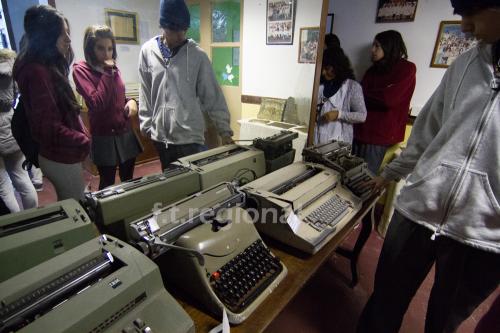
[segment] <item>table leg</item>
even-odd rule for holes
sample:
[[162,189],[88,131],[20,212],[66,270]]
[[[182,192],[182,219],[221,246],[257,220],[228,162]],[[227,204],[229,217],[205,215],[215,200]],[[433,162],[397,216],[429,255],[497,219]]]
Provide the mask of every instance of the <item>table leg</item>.
[[338,254],[343,256],[349,259],[350,261],[352,279],[351,282],[350,287],[353,288],[357,285],[358,281],[357,262],[360,254],[370,235],[373,228],[371,219],[370,214],[368,214],[362,218],[362,227],[355,244],[352,250],[349,250],[342,247],[337,248],[336,251]]

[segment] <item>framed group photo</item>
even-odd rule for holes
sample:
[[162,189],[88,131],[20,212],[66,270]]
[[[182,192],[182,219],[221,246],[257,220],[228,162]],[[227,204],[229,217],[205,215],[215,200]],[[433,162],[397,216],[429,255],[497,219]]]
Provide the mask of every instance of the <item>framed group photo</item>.
[[280,44],[289,45],[293,44],[294,20],[295,18],[296,0],[267,0],[266,39],[266,44],[271,45],[278,45]]
[[318,49],[320,30],[319,32],[319,27],[304,27],[300,29],[300,37],[299,50],[298,63],[316,63],[317,49]]
[[461,30],[461,21],[442,21],[440,24],[430,65],[431,67],[446,68],[460,55],[476,45],[477,40],[464,34]]
[[379,0],[377,10],[376,23],[383,23],[406,22],[410,22],[414,21],[418,2],[418,0]]

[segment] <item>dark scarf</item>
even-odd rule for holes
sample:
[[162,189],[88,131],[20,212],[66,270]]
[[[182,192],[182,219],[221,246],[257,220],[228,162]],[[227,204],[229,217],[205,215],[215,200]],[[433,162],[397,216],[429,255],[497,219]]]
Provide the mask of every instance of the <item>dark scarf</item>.
[[328,81],[326,79],[323,83],[324,86],[323,95],[325,98],[329,98],[337,93],[343,83],[343,81],[341,81],[333,79]]

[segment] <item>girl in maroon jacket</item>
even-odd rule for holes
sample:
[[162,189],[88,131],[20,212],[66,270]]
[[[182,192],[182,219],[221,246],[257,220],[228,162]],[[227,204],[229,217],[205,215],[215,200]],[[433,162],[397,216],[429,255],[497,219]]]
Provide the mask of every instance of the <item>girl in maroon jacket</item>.
[[372,65],[366,72],[361,82],[367,111],[366,122],[354,125],[354,132],[353,153],[365,159],[369,168],[373,173],[377,173],[388,147],[404,140],[405,129],[408,118],[411,100],[416,82],[416,67],[413,63],[406,60],[408,56],[405,44],[399,32],[392,30],[387,30],[376,35],[372,45],[371,54]]
[[82,61],[73,65],[73,77],[77,90],[82,96],[89,110],[90,128],[92,134],[91,157],[99,171],[100,177],[99,190],[114,184],[115,178],[116,166],[119,165],[119,173],[121,181],[133,179],[133,174],[136,156],[143,150],[140,144],[131,128],[130,116],[137,114],[137,101],[125,98],[125,87],[115,62],[117,56],[115,38],[110,28],[106,26],[95,25],[87,28],[84,37],[84,52],[86,61]]
[[59,200],[70,198],[83,199],[84,187],[81,163],[89,153],[90,141],[79,115],[80,109],[68,80],[69,66],[73,59],[68,23],[62,14],[52,7],[45,5],[38,5],[29,8],[25,13],[24,22],[25,33],[20,53],[14,65],[14,76],[18,84],[24,103],[26,113],[33,138],[38,144],[40,168],[54,186]]

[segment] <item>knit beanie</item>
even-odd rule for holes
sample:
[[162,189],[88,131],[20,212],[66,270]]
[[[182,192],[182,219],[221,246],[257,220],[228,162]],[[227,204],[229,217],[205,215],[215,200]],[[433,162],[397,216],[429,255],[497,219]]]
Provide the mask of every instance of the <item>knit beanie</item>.
[[451,4],[455,11],[455,13],[460,15],[468,11],[472,10],[489,8],[494,7],[500,7],[500,0],[451,0]]
[[183,30],[187,30],[190,25],[190,14],[184,0],[160,0],[160,17],[159,22],[161,28],[165,28],[176,31]]

